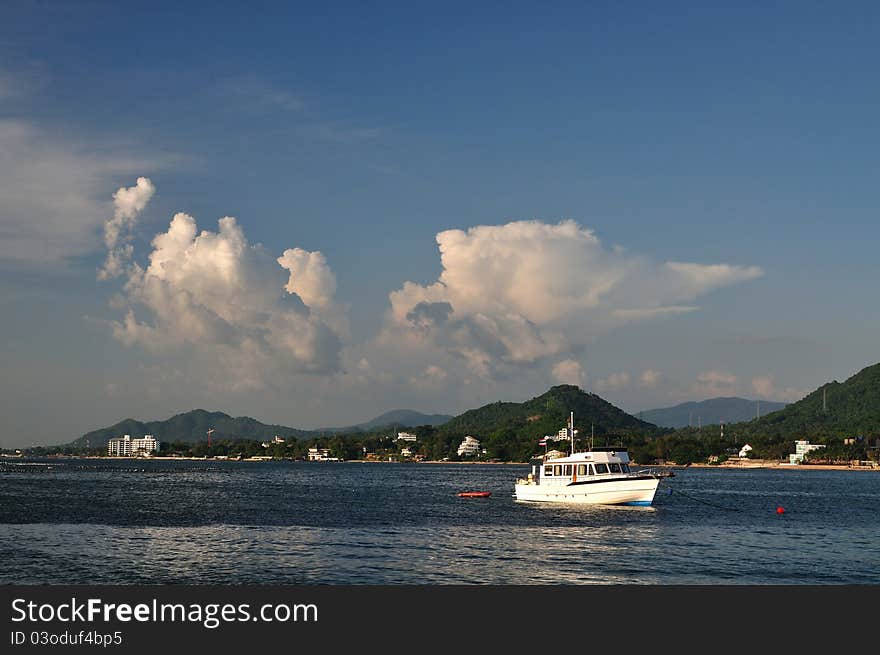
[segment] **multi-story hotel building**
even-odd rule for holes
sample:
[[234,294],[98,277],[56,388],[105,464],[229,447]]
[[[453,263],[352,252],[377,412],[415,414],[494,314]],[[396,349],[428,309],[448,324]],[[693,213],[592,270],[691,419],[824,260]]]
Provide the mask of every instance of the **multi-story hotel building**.
[[108,455],[113,456],[129,456],[150,455],[159,450],[159,442],[151,435],[146,435],[142,438],[138,438],[132,439],[130,435],[124,435],[123,437],[110,439],[108,443]]

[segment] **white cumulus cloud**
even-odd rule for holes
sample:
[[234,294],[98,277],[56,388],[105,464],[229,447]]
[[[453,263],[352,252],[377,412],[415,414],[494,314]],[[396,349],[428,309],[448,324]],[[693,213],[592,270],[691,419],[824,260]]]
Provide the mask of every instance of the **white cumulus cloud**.
[[554,224],[537,221],[518,221],[496,226],[478,226],[465,230],[447,230],[436,235],[443,270],[435,283],[424,285],[408,282],[389,295],[391,307],[387,329],[417,344],[434,346],[464,360],[473,372],[485,376],[513,366],[532,366],[547,358],[573,355],[597,336],[622,324],[695,311],[694,299],[712,290],[762,276],[761,268],[720,264],[709,265],[675,262],[659,263],[617,248],[606,248],[592,232],[569,220]]
[[299,248],[288,249],[276,260],[281,267],[289,271],[289,277],[284,289],[290,294],[296,294],[313,313],[318,316],[334,329],[341,336],[348,336],[350,329],[346,310],[335,302],[336,279],[323,254],[318,251],[309,251]]
[[661,372],[653,369],[648,369],[643,371],[640,377],[640,382],[643,387],[652,388],[658,385],[662,378]]
[[751,383],[752,389],[757,396],[762,399],[773,400],[785,402],[793,402],[801,399],[807,395],[808,391],[804,389],[799,389],[791,387],[777,388],[774,376],[770,375],[757,376],[752,378]]
[[[322,253],[293,249],[276,258],[262,246],[249,243],[235,217],[220,218],[217,232],[199,231],[194,218],[184,213],[175,214],[166,232],[155,235],[146,269],[134,263],[129,269],[123,299],[127,305],[125,317],[113,324],[115,337],[127,345],[137,344],[155,352],[188,352],[214,376],[214,382],[226,387],[260,387],[273,378],[288,373],[333,373],[339,366],[346,312],[334,302],[335,279]],[[121,200],[131,213],[142,207],[143,194],[136,197],[129,193]],[[111,239],[107,245],[119,244]]]
[[582,387],[585,379],[585,374],[582,365],[577,360],[569,359],[565,359],[554,364],[552,368],[552,373],[553,377],[558,383],[575,385]]
[[737,376],[723,371],[711,370],[702,373],[698,375],[696,381],[691,387],[691,391],[699,396],[706,397],[729,396],[736,394],[737,382]]
[[104,240],[108,251],[104,266],[98,273],[98,278],[104,280],[122,275],[131,260],[133,249],[130,242],[132,237],[132,230],[139,214],[143,211],[155,192],[155,187],[150,179],[145,177],[139,177],[133,187],[121,187],[113,194],[114,216],[104,224]]

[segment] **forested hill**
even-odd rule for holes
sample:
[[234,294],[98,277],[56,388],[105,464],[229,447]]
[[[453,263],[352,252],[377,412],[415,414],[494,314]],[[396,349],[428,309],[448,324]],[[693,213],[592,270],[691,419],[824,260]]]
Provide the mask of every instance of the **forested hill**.
[[594,394],[586,393],[576,386],[570,385],[554,386],[544,394],[522,403],[498,402],[465,412],[439,427],[439,432],[459,435],[470,434],[481,438],[504,439],[519,441],[536,440],[546,435],[555,435],[567,425],[570,412],[574,411],[575,425],[581,436],[589,435],[592,425],[598,438],[639,433],[653,433],[659,431],[656,426],[639,420]]
[[92,448],[105,447],[109,439],[129,434],[133,437],[140,437],[147,433],[153,435],[162,442],[171,443],[178,441],[188,443],[193,443],[207,440],[207,430],[214,428],[212,439],[216,441],[223,439],[249,439],[260,440],[271,439],[276,435],[286,438],[309,436],[309,432],[279,425],[267,425],[249,417],[233,417],[221,412],[210,412],[200,409],[176,415],[166,420],[143,422],[132,419],[126,419],[114,425],[89,432],[73,442],[71,446]]
[[801,400],[790,405],[781,410],[736,426],[737,432],[744,436],[753,435],[782,438],[841,437],[877,434],[880,430],[880,363],[862,370],[842,383],[833,381],[820,387]]

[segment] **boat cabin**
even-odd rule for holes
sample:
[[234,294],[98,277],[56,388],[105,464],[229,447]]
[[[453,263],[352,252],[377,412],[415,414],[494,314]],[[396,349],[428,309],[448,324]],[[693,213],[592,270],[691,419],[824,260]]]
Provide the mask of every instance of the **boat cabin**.
[[537,458],[530,461],[531,469],[528,478],[532,484],[551,483],[567,484],[581,480],[591,478],[598,481],[601,476],[627,476],[631,474],[629,466],[629,458],[626,449],[605,448],[584,452],[579,452],[569,456],[548,459],[542,458]]

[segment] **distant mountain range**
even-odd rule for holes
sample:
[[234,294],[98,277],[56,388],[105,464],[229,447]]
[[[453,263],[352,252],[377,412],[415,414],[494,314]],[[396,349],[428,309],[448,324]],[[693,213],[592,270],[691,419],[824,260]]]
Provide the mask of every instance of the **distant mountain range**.
[[396,426],[405,427],[412,427],[426,425],[438,426],[445,423],[454,418],[450,415],[440,414],[425,414],[412,410],[402,409],[387,412],[369,421],[354,426],[355,428],[363,430],[373,430],[384,427],[392,427]]
[[110,426],[92,431],[75,440],[71,445],[75,447],[103,447],[112,438],[128,434],[136,438],[150,433],[162,441],[172,443],[176,441],[191,443],[207,440],[207,430],[213,429],[212,440],[241,439],[268,440],[277,435],[286,438],[307,438],[324,434],[375,430],[386,427],[413,427],[423,425],[436,425],[448,421],[452,416],[434,414],[430,415],[411,410],[393,410],[364,423],[348,427],[305,430],[286,426],[265,424],[251,417],[233,417],[222,412],[211,412],[201,409],[195,409],[164,420],[144,422],[129,418]]
[[638,413],[642,420],[664,427],[673,428],[681,428],[692,426],[748,421],[767,414],[786,408],[786,403],[758,400],[752,400],[736,397],[719,397],[697,402],[687,402],[671,407],[648,410]]
[[439,435],[450,440],[467,433],[503,446],[504,456],[510,460],[528,454],[537,439],[545,435],[554,435],[567,424],[569,412],[574,411],[576,425],[583,439],[594,428],[598,446],[606,441],[633,436],[650,437],[701,423],[703,427],[724,422],[731,425],[731,434],[762,437],[773,440],[838,435],[880,435],[880,363],[866,368],[842,383],[834,381],[824,385],[801,400],[789,405],[760,400],[761,417],[756,419],[757,401],[738,398],[718,398],[641,412],[641,419],[628,414],[598,396],[571,385],[555,386],[543,394],[524,402],[497,402],[467,411],[456,417],[424,414],[410,410],[395,410],[349,428],[328,428],[320,430],[304,430],[278,425],[268,425],[248,417],[232,417],[225,413],[193,410],[162,421],[143,422],[130,419],[85,434],[70,445],[76,447],[103,447],[110,438],[130,433],[133,437],[152,434],[164,442],[180,441],[192,443],[206,440],[207,429],[214,428],[213,439],[270,439],[274,436],[308,438],[327,434],[434,425]]

